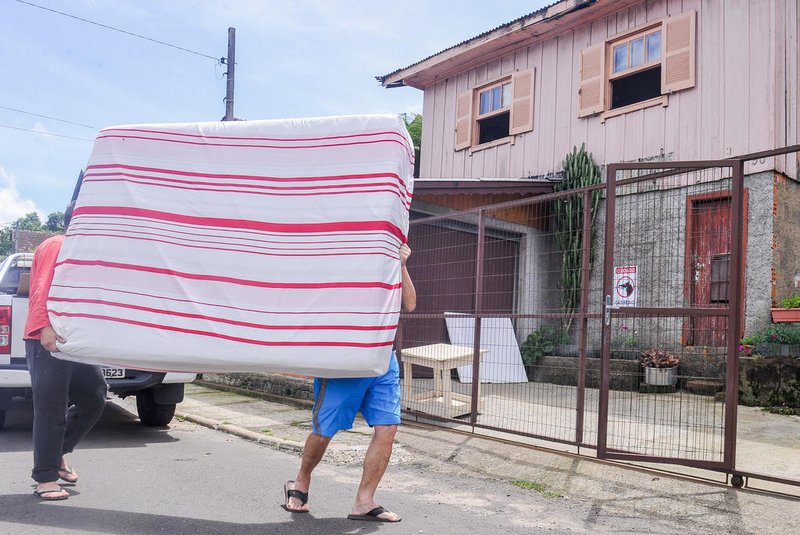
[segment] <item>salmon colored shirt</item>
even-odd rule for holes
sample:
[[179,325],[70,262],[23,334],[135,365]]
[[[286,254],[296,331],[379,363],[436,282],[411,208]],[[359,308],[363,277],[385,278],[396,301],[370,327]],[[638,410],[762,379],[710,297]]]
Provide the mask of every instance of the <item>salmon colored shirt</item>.
[[47,309],[47,302],[57,259],[64,238],[62,234],[50,238],[41,243],[35,251],[30,274],[29,309],[24,331],[24,340],[41,340],[41,329],[50,325]]

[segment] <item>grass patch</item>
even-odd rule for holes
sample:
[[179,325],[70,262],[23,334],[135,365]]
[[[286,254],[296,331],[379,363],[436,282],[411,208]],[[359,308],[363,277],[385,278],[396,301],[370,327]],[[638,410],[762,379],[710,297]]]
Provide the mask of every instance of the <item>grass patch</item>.
[[515,480],[511,482],[513,485],[523,489],[536,491],[540,493],[545,497],[550,498],[559,498],[563,496],[556,492],[547,490],[544,484],[523,480]]
[[183,416],[179,415],[175,415],[175,417],[174,417],[177,421],[182,422],[186,421],[186,418]]
[[259,430],[261,431],[260,432],[267,435],[272,435],[273,433],[273,431],[271,429],[267,428],[263,428]]

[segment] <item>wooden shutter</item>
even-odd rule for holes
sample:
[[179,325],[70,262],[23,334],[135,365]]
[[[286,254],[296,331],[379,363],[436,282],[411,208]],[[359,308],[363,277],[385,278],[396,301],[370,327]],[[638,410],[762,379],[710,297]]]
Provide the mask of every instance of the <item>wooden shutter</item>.
[[579,111],[578,117],[584,117],[604,111],[606,82],[605,75],[605,42],[581,49],[580,68]]
[[456,105],[455,141],[454,146],[456,151],[469,147],[471,143],[471,134],[472,112],[473,103],[472,98],[473,91],[467,91],[458,95]]
[[510,121],[509,134],[514,135],[533,130],[533,114],[535,71],[532,69],[514,73],[512,77],[512,99],[510,111]]
[[664,23],[664,43],[662,67],[662,93],[668,93],[689,88],[695,86],[695,35],[696,13],[693,11],[685,14],[667,19]]

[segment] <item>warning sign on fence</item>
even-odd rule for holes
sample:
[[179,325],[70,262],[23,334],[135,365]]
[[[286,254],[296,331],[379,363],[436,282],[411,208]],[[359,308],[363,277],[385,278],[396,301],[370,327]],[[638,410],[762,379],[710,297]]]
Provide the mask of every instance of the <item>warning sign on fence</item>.
[[637,266],[620,266],[614,268],[614,277],[613,304],[616,306],[636,306],[637,298]]

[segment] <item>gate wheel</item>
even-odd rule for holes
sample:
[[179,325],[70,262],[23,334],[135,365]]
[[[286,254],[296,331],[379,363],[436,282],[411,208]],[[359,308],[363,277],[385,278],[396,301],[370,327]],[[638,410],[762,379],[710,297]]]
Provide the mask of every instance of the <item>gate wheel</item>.
[[732,475],[730,480],[731,484],[734,488],[739,488],[743,487],[744,483],[744,479],[743,476],[739,475]]

